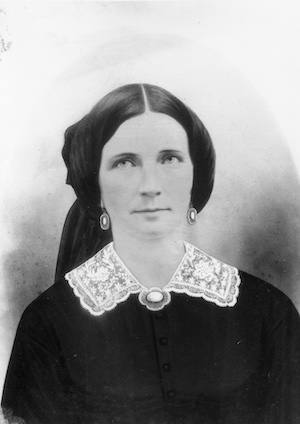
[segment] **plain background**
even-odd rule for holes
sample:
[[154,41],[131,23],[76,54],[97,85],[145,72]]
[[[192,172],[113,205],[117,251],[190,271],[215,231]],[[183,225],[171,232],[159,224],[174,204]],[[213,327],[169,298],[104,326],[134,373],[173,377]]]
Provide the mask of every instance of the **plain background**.
[[60,236],[65,216],[74,199],[73,190],[65,185],[66,171],[60,155],[64,130],[83,116],[104,94],[121,85],[133,82],[153,83],[168,89],[191,107],[203,121],[211,134],[217,151],[217,169],[215,189],[208,205],[200,216],[198,224],[188,236],[190,240],[211,255],[267,280],[288,294],[300,311],[300,210],[299,187],[300,157],[299,141],[300,81],[300,10],[299,1],[242,1],[210,1],[191,2],[4,2],[0,2],[0,69],[1,201],[0,370],[0,387],[3,381],[17,324],[24,309],[37,295],[52,284]]

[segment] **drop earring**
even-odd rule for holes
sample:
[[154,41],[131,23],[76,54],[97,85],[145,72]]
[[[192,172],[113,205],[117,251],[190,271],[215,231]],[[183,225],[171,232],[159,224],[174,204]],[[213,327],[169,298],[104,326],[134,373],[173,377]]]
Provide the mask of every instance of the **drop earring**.
[[110,226],[110,220],[109,216],[106,211],[105,208],[101,208],[103,209],[103,213],[101,215],[99,219],[100,226],[103,231],[108,230]]
[[197,211],[194,207],[190,206],[187,212],[187,220],[190,225],[195,225],[197,221]]

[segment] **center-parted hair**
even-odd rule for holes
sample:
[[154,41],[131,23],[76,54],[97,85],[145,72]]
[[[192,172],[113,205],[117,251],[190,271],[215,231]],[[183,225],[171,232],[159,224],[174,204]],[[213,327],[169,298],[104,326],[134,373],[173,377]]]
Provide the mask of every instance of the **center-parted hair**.
[[101,196],[99,184],[99,171],[103,147],[125,121],[142,114],[149,110],[154,113],[162,113],[176,120],[184,129],[187,135],[190,155],[193,165],[193,184],[191,194],[191,204],[200,212],[208,201],[213,188],[215,167],[215,153],[211,139],[207,130],[196,114],[180,100],[165,89],[149,84],[129,84],[116,89],[105,96],[93,107],[91,111],[78,122],[67,129],[65,133],[65,142],[62,154],[68,170],[67,183],[72,186],[77,196],[77,200],[72,207],[67,217],[62,236],[58,260],[56,277],[60,278],[63,274],[86,260],[104,245],[112,239],[110,231],[103,233],[99,227],[99,218],[101,214],[100,200]]
[[215,154],[212,142],[207,130],[195,113],[176,97],[167,91],[159,87],[147,84],[133,84],[121,87],[111,92],[98,102],[91,111],[79,122],[67,129],[65,136],[65,144],[63,150],[63,157],[68,169],[68,182],[74,189],[80,204],[87,209],[90,215],[98,218],[101,212],[100,205],[100,190],[98,182],[102,149],[122,124],[129,119],[142,114],[149,108],[151,112],[165,114],[173,118],[183,127],[187,134],[190,154],[194,169],[194,176],[191,197],[191,202],[198,212],[204,207],[210,196],[213,187],[215,163]]

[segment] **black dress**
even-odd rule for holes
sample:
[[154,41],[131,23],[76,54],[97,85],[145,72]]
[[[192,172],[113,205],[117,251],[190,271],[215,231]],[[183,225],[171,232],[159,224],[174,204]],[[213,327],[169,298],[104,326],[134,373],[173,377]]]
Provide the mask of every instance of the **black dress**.
[[108,423],[137,424],[201,424],[300,424],[300,318],[292,303],[282,292],[265,282],[211,258],[190,245],[186,245],[190,253],[183,261],[165,290],[156,290],[149,296],[131,275],[122,274],[122,263],[118,263],[117,279],[113,281],[115,292],[104,292],[107,282],[116,271],[116,265],[108,255],[92,259],[87,266],[68,276],[70,284],[66,281],[57,282],[34,301],[25,311],[19,325],[5,383],[2,405],[6,412],[24,419],[27,424],[104,424]]

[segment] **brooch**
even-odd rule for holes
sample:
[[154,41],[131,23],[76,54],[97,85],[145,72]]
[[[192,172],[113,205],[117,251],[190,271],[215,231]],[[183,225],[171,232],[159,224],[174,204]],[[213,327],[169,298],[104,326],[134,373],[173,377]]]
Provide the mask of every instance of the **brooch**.
[[147,309],[152,310],[150,311],[155,311],[163,309],[163,307],[169,303],[170,303],[171,297],[170,293],[157,287],[153,287],[146,291],[145,290],[141,291],[139,295],[139,299],[140,303],[147,307]]

